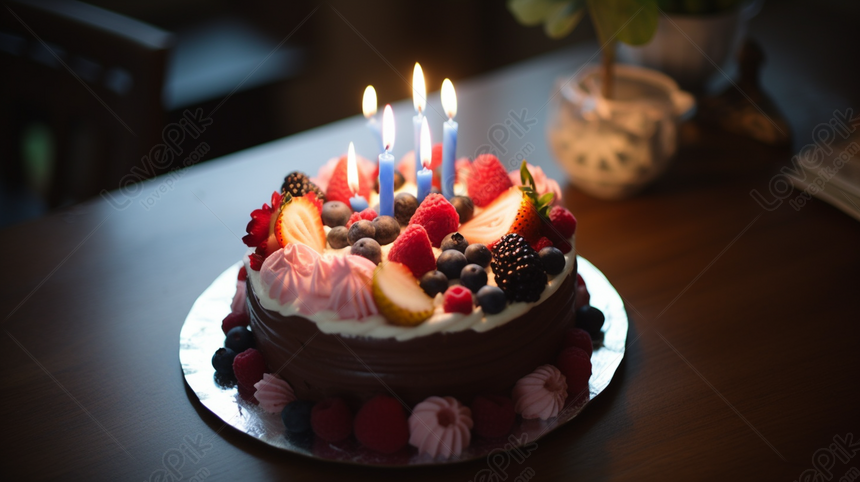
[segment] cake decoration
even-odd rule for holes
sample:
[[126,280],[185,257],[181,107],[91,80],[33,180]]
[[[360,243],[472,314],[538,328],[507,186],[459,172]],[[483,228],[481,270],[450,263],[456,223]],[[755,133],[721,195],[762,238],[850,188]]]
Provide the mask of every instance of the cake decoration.
[[415,406],[409,419],[409,425],[410,433],[409,444],[417,448],[420,455],[427,455],[431,458],[439,457],[445,459],[460,455],[465,447],[469,447],[473,422],[470,408],[463,405],[453,397],[444,397],[432,396]]
[[555,365],[564,376],[569,390],[570,394],[575,396],[588,389],[588,381],[592,373],[592,365],[590,359],[590,354],[578,347],[572,346],[563,349],[558,356]]
[[401,263],[408,267],[415,278],[418,279],[425,273],[436,269],[437,261],[429,238],[423,226],[416,224],[412,224],[402,230],[400,235],[394,242],[388,254],[388,260],[391,261]]
[[427,233],[433,247],[439,247],[445,236],[456,231],[459,223],[459,216],[453,205],[439,193],[430,193],[426,197],[420,204],[409,222],[410,225],[417,224],[423,226]]
[[333,256],[321,262],[322,265],[327,265],[331,266],[328,278],[332,284],[326,309],[335,311],[341,318],[362,320],[379,312],[370,289],[376,264],[364,257],[351,255],[341,257]]
[[250,348],[255,347],[255,340],[251,332],[245,326],[237,326],[228,331],[225,340],[224,346],[230,349],[237,353],[241,353]]
[[547,283],[547,276],[537,255],[526,240],[517,233],[506,234],[493,249],[493,258],[491,265],[495,278],[496,283],[505,293],[510,301],[524,301],[533,302],[538,300]]
[[352,434],[353,426],[353,414],[349,407],[343,399],[339,398],[327,398],[315,404],[311,412],[311,426],[315,434],[322,439],[328,442],[339,442],[347,438]]
[[294,400],[286,405],[281,412],[281,418],[287,432],[294,435],[299,434],[306,434],[310,432],[311,428],[311,415],[314,403],[306,400]]
[[409,438],[409,428],[405,412],[399,401],[387,395],[377,395],[363,405],[356,415],[354,423],[354,433],[359,442],[368,448],[384,454],[391,454],[405,447]]
[[302,244],[310,247],[318,253],[322,253],[326,245],[326,236],[323,226],[321,216],[322,205],[313,193],[300,197],[294,197],[285,193],[275,225],[275,233],[279,246],[283,247],[289,244]]
[[392,260],[376,269],[373,279],[373,297],[379,310],[387,320],[396,325],[411,326],[420,324],[432,315],[434,308],[433,299],[426,295],[422,289],[416,284],[408,267]]
[[557,415],[563,406],[567,395],[567,386],[564,375],[555,367],[551,365],[543,365],[530,374],[517,381],[512,393],[516,412],[526,419],[537,419],[546,420]]
[[491,154],[480,154],[471,164],[467,180],[467,189],[468,195],[476,206],[483,207],[487,206],[502,194],[513,186],[507,171],[497,157]]
[[472,402],[471,407],[471,412],[474,424],[473,430],[477,436],[491,439],[503,437],[509,433],[516,419],[516,414],[512,400],[508,397],[496,395],[488,395],[484,396],[476,396]]
[[285,381],[276,375],[265,373],[260,381],[254,384],[255,391],[254,398],[259,402],[259,406],[264,410],[270,413],[280,414],[286,405],[296,400],[292,387]]
[[581,349],[587,353],[590,357],[593,352],[593,344],[590,336],[586,331],[579,328],[571,328],[565,331],[563,341],[563,348],[572,347],[576,347]]
[[237,326],[247,327],[250,322],[250,318],[248,312],[242,313],[236,313],[230,312],[222,321],[222,330],[225,335],[233,328]]
[[448,288],[448,289],[444,294],[444,301],[443,308],[446,313],[457,313],[468,314],[472,313],[473,303],[472,294],[470,290],[460,285],[455,285]]
[[233,361],[233,372],[240,387],[253,394],[255,384],[259,381],[263,379],[263,375],[267,372],[267,366],[262,354],[254,348],[250,348],[245,351],[236,355]]
[[[553,193],[552,205],[559,205],[561,201],[562,195],[561,190],[557,182],[547,176],[540,166],[533,165],[526,162],[526,167],[531,174],[535,183],[535,189],[539,196],[549,193]],[[524,186],[520,171],[511,171],[509,177],[513,186]]]
[[325,202],[325,194],[320,188],[309,179],[307,175],[301,172],[295,171],[288,174],[285,178],[281,188],[281,193],[288,193],[293,197],[301,197],[311,192],[315,193],[317,198],[324,202]]

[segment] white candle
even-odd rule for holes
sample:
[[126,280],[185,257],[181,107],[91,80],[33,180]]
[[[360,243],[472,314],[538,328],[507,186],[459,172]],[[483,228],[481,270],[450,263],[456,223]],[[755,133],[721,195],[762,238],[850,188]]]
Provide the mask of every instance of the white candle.
[[454,196],[454,185],[456,178],[455,162],[458,130],[458,123],[453,120],[457,112],[457,100],[455,91],[452,82],[446,78],[443,82],[441,92],[441,97],[443,108],[447,114],[448,119],[443,125],[443,141],[442,174],[441,182],[442,194],[449,199]]

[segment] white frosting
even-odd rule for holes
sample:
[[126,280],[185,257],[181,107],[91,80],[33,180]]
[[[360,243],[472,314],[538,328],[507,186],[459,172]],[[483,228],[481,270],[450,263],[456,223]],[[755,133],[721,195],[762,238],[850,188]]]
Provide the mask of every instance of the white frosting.
[[[262,307],[285,316],[299,315],[315,323],[323,333],[357,337],[362,336],[376,338],[393,338],[402,341],[441,332],[456,332],[469,329],[479,332],[484,332],[505,324],[526,313],[533,307],[544,302],[553,295],[573,269],[575,262],[575,236],[570,240],[574,248],[565,256],[565,266],[562,272],[555,276],[548,276],[549,281],[539,300],[533,303],[523,302],[510,303],[500,314],[487,314],[477,305],[471,314],[445,313],[441,303],[441,294],[437,295],[435,312],[428,320],[415,327],[407,327],[388,324],[385,318],[379,314],[360,319],[342,319],[333,311],[320,311],[313,314],[300,313],[296,303],[283,303],[269,296],[270,288],[261,278],[260,272],[250,269],[248,254],[244,259],[250,282]],[[495,280],[490,267],[487,267],[489,284],[495,285]],[[383,255],[387,257],[389,246],[383,246]],[[347,248],[341,250],[325,250],[334,253],[344,252]],[[459,284],[455,279],[451,284]]]

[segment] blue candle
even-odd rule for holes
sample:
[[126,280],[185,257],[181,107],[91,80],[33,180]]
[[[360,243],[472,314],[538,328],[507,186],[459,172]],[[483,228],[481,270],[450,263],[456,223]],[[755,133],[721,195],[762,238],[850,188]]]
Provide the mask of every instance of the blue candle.
[[413,116],[413,123],[415,143],[414,147],[415,149],[415,155],[416,173],[423,168],[420,156],[420,149],[421,127],[422,122],[426,117],[420,113]]
[[392,109],[390,105],[386,105],[383,113],[382,140],[384,147],[384,151],[378,156],[379,178],[379,215],[384,216],[394,216],[394,157],[390,152],[393,147],[394,137],[394,119]]
[[421,155],[421,133],[422,123],[425,118],[423,113],[426,109],[426,86],[423,71],[420,65],[416,62],[413,72],[413,80],[412,84],[413,92],[413,104],[416,114],[413,118],[413,123],[415,139],[414,150],[415,148],[416,176],[418,171],[422,169]]
[[358,194],[356,194],[350,198],[350,205],[353,211],[358,212],[365,210],[369,207],[368,202],[366,199]]
[[356,158],[354,144],[350,141],[347,157],[347,174],[348,186],[354,195],[350,199],[350,205],[353,211],[360,212],[368,207],[368,201],[359,194],[360,190],[360,184]]
[[416,172],[417,186],[417,198],[419,205],[430,192],[432,187],[432,171],[427,168],[431,162],[431,143],[429,125],[425,116],[422,122],[420,133],[420,158],[423,168]]
[[385,149],[384,150],[383,142],[380,129],[379,124],[374,117],[370,117],[367,123],[367,127],[371,132],[378,145],[378,149],[380,153],[383,153]]
[[457,100],[453,85],[450,80],[446,78],[443,82],[441,93],[443,108],[446,112],[449,119],[443,125],[443,145],[442,168],[442,177],[441,181],[442,193],[445,197],[449,199],[454,196],[454,183],[456,179],[455,161],[458,130],[458,123],[452,119],[456,116],[457,106]]

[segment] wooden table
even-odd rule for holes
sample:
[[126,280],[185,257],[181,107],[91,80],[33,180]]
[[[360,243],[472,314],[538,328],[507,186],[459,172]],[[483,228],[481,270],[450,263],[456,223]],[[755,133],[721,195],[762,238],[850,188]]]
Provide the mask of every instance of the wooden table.
[[[857,345],[860,335],[860,224],[816,199],[797,212],[786,203],[768,212],[749,195],[753,188],[765,193],[771,177],[791,154],[688,124],[677,159],[664,178],[640,196],[623,202],[598,201],[568,188],[565,201],[579,219],[578,251],[604,272],[624,298],[631,317],[628,352],[610,387],[574,422],[542,439],[530,457],[505,469],[509,479],[533,473],[532,480],[661,479],[688,480],[709,479],[794,480],[813,465],[813,453],[851,432],[860,441],[860,357]],[[4,274],[0,311],[3,316],[0,412],[4,420],[0,473],[15,479],[162,480],[165,463],[179,465],[183,480],[337,479],[471,480],[486,461],[406,472],[331,465],[279,452],[227,427],[203,407],[185,386],[178,359],[179,330],[192,303],[215,277],[245,252],[240,240],[250,211],[264,202],[287,170],[311,170],[355,140],[359,152],[372,153],[373,144],[360,118],[352,118],[145,183],[125,210],[99,198],[49,217],[0,232],[0,268]],[[459,83],[461,154],[483,145],[492,126],[525,109],[539,121],[521,138],[514,136],[504,146],[510,156],[532,144],[530,159],[559,177],[545,146],[546,101],[554,79],[592,57],[594,44],[523,63],[485,77]],[[397,105],[399,154],[411,148],[410,104]],[[846,463],[836,458],[831,471],[837,479],[860,463],[856,457]],[[430,115],[441,112],[437,93]],[[183,145],[188,153],[197,146],[192,140]],[[810,119],[793,117],[794,128]],[[805,143],[809,130],[796,134]]]

